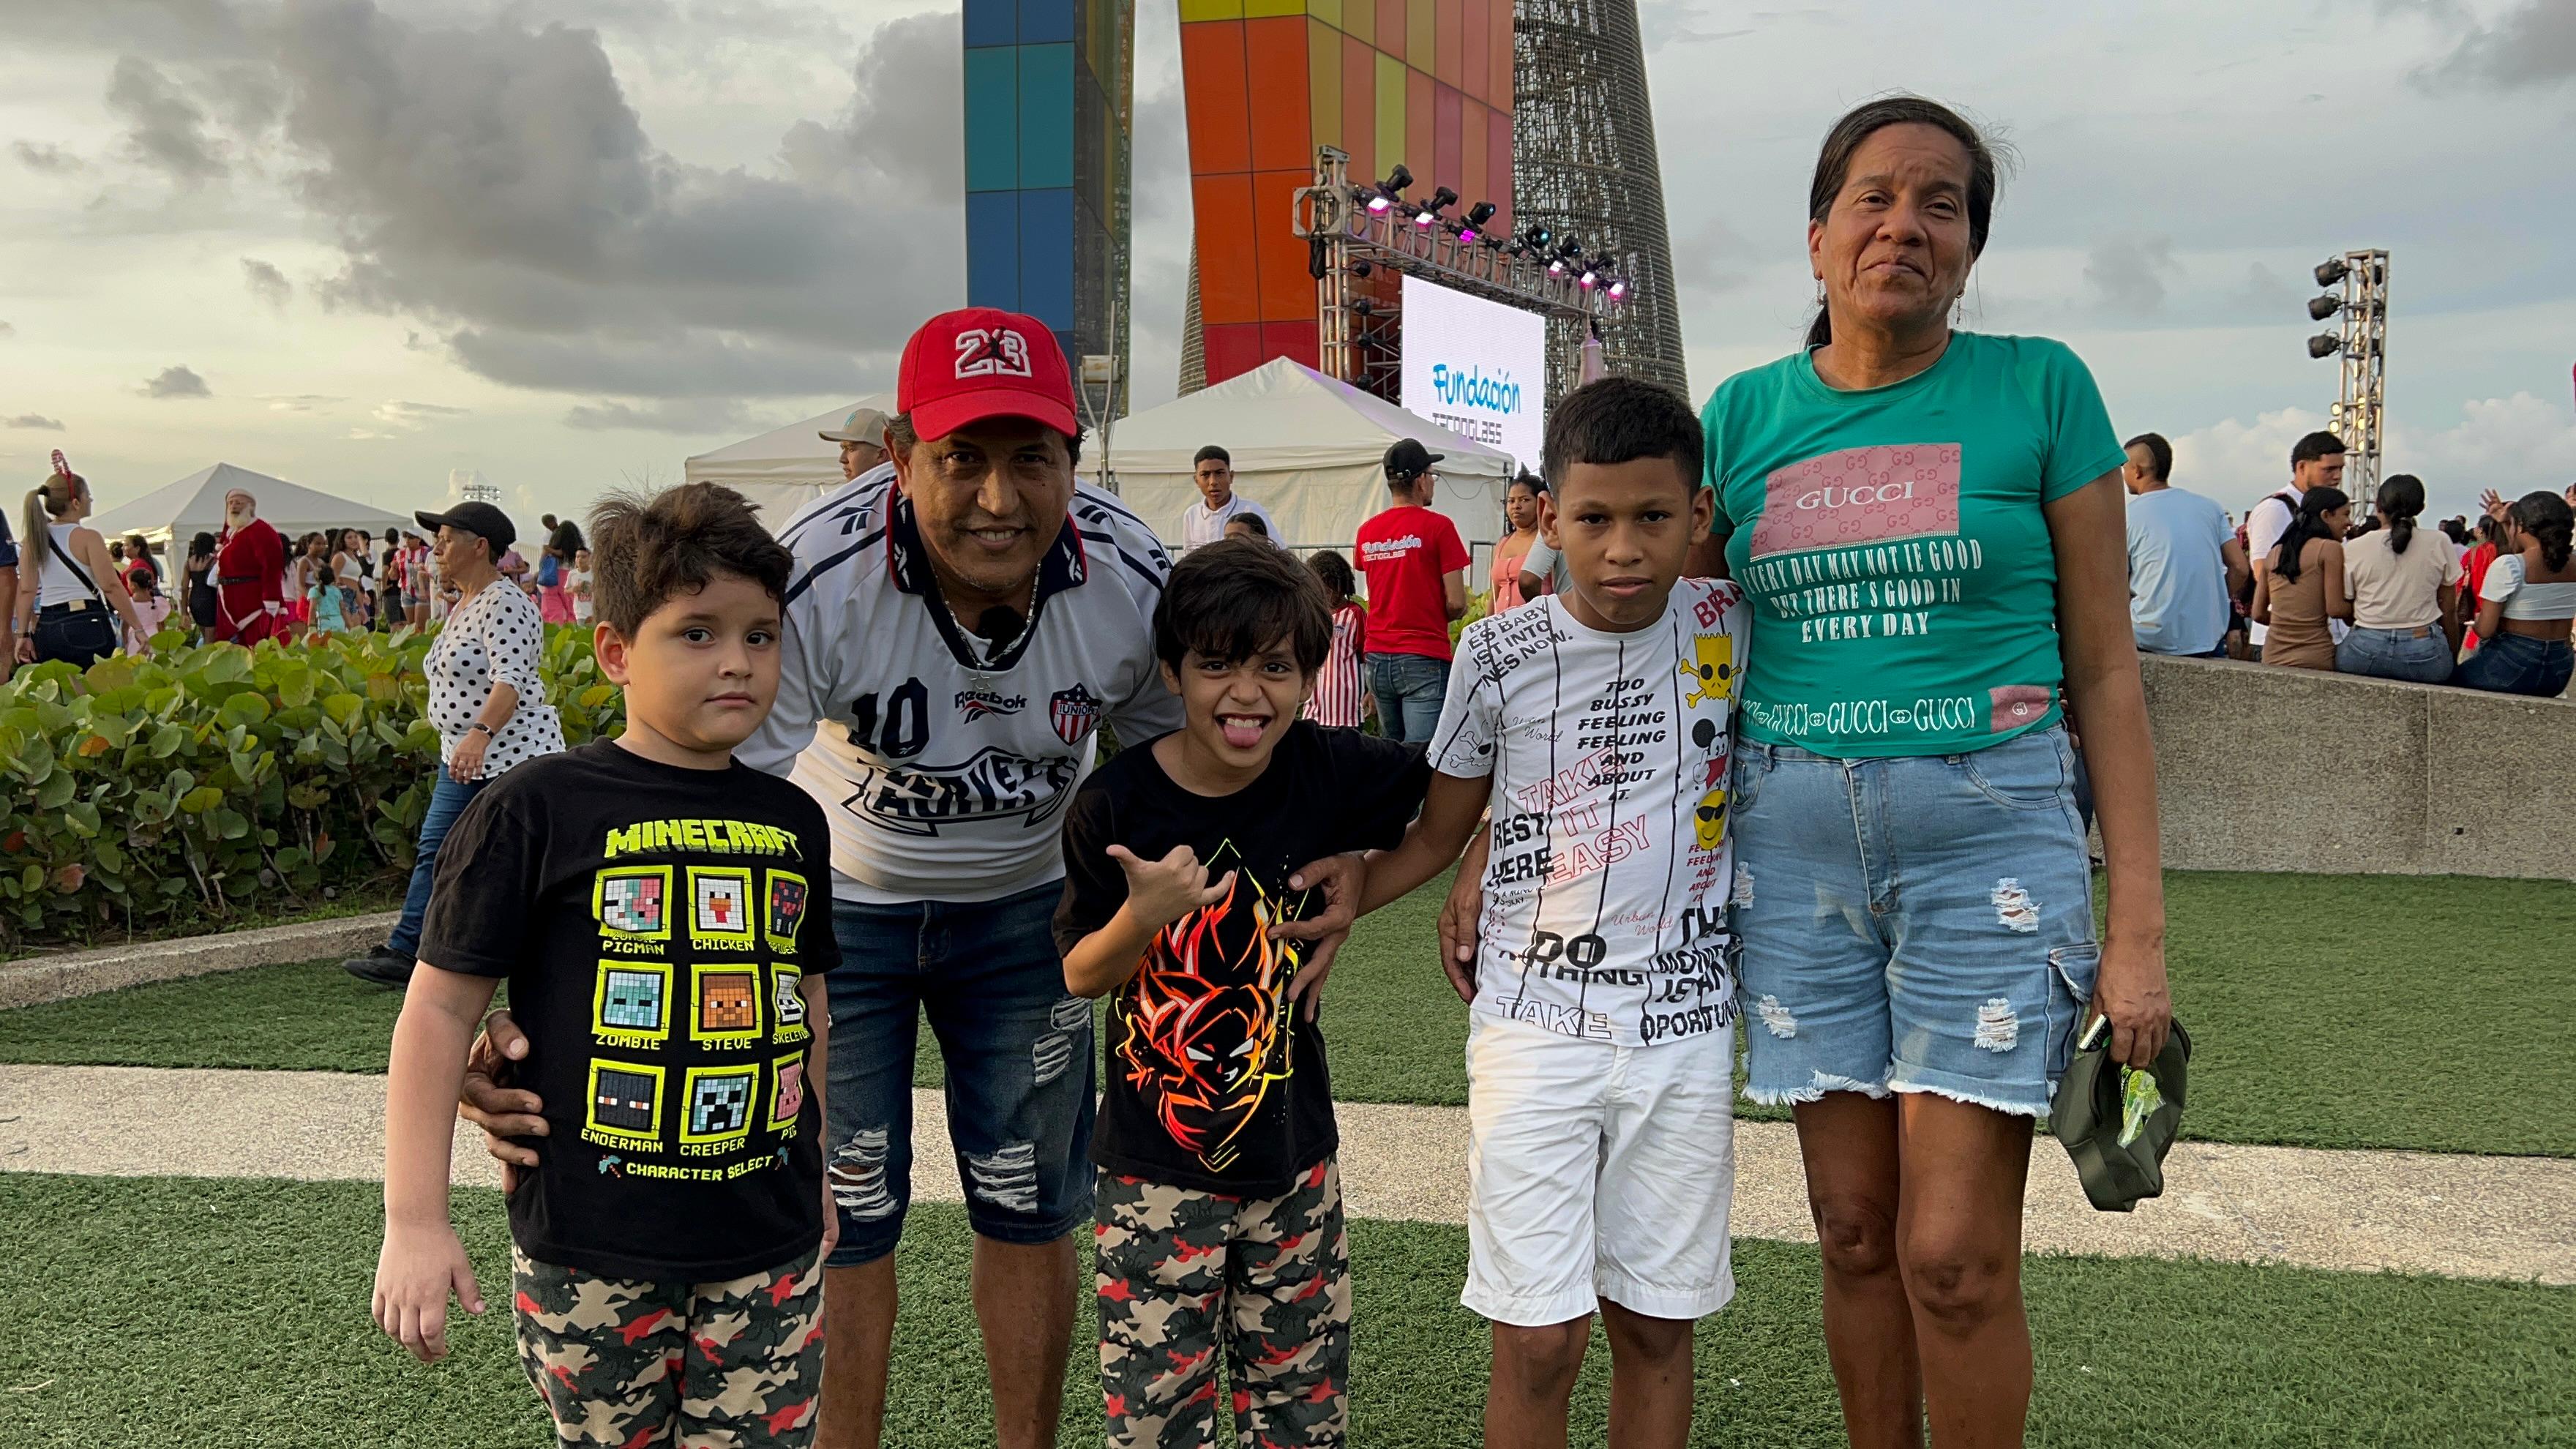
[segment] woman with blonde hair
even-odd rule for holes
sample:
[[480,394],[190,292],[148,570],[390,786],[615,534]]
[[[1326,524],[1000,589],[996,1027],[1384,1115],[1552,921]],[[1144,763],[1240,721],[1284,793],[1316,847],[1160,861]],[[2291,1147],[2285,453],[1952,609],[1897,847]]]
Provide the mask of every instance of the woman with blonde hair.
[[70,469],[62,451],[52,452],[53,474],[26,496],[24,508],[25,547],[21,550],[19,591],[16,605],[19,661],[26,663],[62,659],[84,668],[117,652],[128,631],[149,638],[124,587],[104,588],[98,581],[119,577],[102,535],[82,522],[94,509],[87,481]]

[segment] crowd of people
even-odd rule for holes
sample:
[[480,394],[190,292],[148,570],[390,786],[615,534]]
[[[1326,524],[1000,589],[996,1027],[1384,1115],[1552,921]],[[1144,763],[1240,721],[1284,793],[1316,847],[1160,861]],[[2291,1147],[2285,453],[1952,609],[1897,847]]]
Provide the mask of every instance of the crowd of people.
[[[2031,1133],[2079,1041],[2149,1075],[2170,1059],[2154,773],[2125,579],[2121,446],[2085,365],[2060,343],[1956,331],[1950,315],[1995,221],[1996,163],[1974,126],[1931,102],[1896,96],[1857,107],[1825,139],[1804,219],[1821,308],[1806,348],[1725,381],[1702,409],[1635,378],[1587,383],[1554,409],[1538,474],[1511,488],[1487,616],[1470,621],[1469,551],[1436,502],[1440,456],[1404,440],[1384,457],[1388,505],[1339,549],[1299,563],[1210,448],[1178,563],[1118,499],[1077,483],[1082,437],[1066,360],[1039,321],[982,307],[931,318],[903,349],[894,416],[856,414],[840,430],[847,483],[768,536],[736,495],[696,484],[600,513],[600,664],[627,693],[626,735],[563,751],[516,674],[540,607],[507,583],[508,521],[458,508],[424,520],[490,615],[432,663],[445,806],[397,939],[352,968],[409,989],[393,1052],[377,1323],[423,1359],[445,1353],[448,1302],[485,1303],[446,1214],[451,1111],[482,1125],[510,1186],[512,1308],[528,1375],[567,1440],[879,1444],[915,1151],[913,1066],[919,1022],[938,1037],[997,1444],[1053,1444],[1086,1238],[1109,1445],[1344,1442],[1353,1295],[1320,1004],[1353,920],[1457,865],[1438,950],[1469,1009],[1469,1252],[1460,1300],[1492,1325],[1483,1443],[1559,1446],[1596,1314],[1609,1342],[1613,1443],[1690,1441],[1695,1320],[1729,1302],[1735,1022],[1747,1018],[1747,1095],[1792,1108],[1822,1250],[1822,1341],[1853,1442],[2018,1443],[2033,1381],[2018,1250]],[[2081,711],[2110,899],[2098,929],[2067,710]],[[1096,1067],[1092,998],[1107,999],[1106,1077]]]
[[[138,532],[111,541],[86,522],[95,505],[87,482],[57,450],[52,475],[25,499],[23,549],[0,519],[0,677],[13,665],[60,659],[84,667],[119,651],[142,656],[165,630],[189,642],[288,643],[315,636],[416,627],[446,621],[468,591],[444,571],[432,539],[410,529],[310,531],[290,542],[258,514],[258,499],[245,489],[229,492],[223,529],[193,534],[174,575],[150,538]],[[545,624],[578,624],[593,618],[593,569],[578,523],[548,515],[534,564],[511,547],[497,563],[499,574],[533,602]]]
[[2465,515],[2425,530],[2426,486],[2413,474],[2393,474],[2358,503],[2341,488],[2348,450],[2335,434],[2315,431],[2292,446],[2288,486],[2260,500],[2233,529],[2219,504],[2171,484],[2173,450],[2160,434],[2142,434],[2126,443],[2128,561],[2135,642],[2142,652],[2220,658],[2535,696],[2563,694],[2576,667],[2569,631],[2576,614],[2576,564],[2569,556],[2576,492],[2532,491],[2510,502],[2488,489],[2473,527]]

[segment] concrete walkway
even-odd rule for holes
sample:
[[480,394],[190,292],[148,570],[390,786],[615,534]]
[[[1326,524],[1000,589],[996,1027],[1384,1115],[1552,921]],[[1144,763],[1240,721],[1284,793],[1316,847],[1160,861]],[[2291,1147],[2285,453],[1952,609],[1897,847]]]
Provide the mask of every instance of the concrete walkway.
[[[2181,1143],[2167,1162],[2168,1194],[2129,1215],[2096,1213],[2085,1201],[2061,1148],[2046,1138],[2035,1142],[2025,1241],[2033,1251],[2281,1263],[2342,1270],[2398,1270],[2576,1285],[2576,1160],[2342,1151]],[[318,1180],[380,1179],[384,1078],[343,1074],[100,1067],[0,1066],[0,1170],[123,1176],[279,1177]],[[1465,1221],[1467,1130],[1462,1109],[1343,1103],[1343,1176],[1354,1216],[1457,1224]],[[1734,1231],[1739,1236],[1812,1242],[1794,1133],[1786,1124],[1739,1122]],[[961,1201],[938,1093],[916,1093],[917,1197]],[[476,1135],[459,1130],[457,1181],[490,1187],[498,1178]]]

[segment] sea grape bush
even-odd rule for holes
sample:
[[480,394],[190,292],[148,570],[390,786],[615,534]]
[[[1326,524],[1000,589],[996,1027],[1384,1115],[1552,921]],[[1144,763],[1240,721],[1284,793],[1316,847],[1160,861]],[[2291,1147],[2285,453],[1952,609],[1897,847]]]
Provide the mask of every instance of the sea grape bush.
[[[438,763],[438,737],[425,719],[427,631],[341,634],[289,646],[186,645],[177,633],[163,634],[151,659],[111,658],[82,671],[60,661],[20,669],[0,693],[0,779],[8,792],[0,822],[0,949],[88,940],[125,930],[218,929],[242,916],[307,910],[338,889],[397,881],[407,868]],[[622,729],[622,692],[600,678],[586,628],[549,629],[542,674],[571,744]]]

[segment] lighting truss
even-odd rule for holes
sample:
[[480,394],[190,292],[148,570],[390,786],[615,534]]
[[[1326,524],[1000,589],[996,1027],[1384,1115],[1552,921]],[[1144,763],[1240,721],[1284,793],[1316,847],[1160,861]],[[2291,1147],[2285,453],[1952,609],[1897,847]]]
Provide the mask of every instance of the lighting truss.
[[1352,183],[1346,152],[1327,146],[1317,148],[1314,184],[1293,193],[1295,234],[1310,241],[1318,290],[1320,360],[1325,374],[1392,397],[1394,344],[1387,300],[1372,298],[1366,313],[1354,310],[1364,291],[1354,267],[1365,262],[1371,272],[1403,273],[1576,324],[1615,316],[1635,287],[1623,282],[1615,299],[1608,285],[1583,286],[1577,266],[1552,275],[1547,258],[1498,236],[1464,239],[1448,225],[1418,226],[1415,206],[1399,203],[1377,211],[1366,203],[1377,188]]
[[2339,391],[2329,426],[2347,448],[2345,491],[2359,501],[2373,497],[2381,478],[2389,258],[2385,249],[2351,250],[2320,265],[2315,273],[2318,284],[2330,290],[2310,303],[2311,317],[2340,316],[2340,332],[2311,338],[2311,355],[2340,357]]

